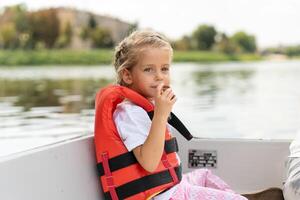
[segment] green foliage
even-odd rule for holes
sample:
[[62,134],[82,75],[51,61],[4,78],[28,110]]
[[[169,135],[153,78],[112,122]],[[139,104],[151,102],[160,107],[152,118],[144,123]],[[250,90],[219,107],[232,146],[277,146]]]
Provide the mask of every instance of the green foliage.
[[29,17],[30,29],[32,32],[32,38],[34,42],[35,46],[38,43],[44,43],[46,48],[52,48],[54,45],[59,35],[59,21],[57,17],[56,13],[54,9],[50,9],[48,10],[44,10],[32,13],[30,13]]
[[[108,64],[112,62],[113,56],[113,49],[102,49],[83,51],[68,50],[64,49],[58,50],[45,50],[14,50],[0,50],[0,66],[12,66],[21,65],[19,66],[30,65],[32,66],[37,65],[89,65]],[[230,55],[218,52],[206,51],[174,51],[174,62],[211,62],[226,61],[239,60],[243,61],[252,60],[259,60],[262,58],[256,54],[244,54]]]
[[214,49],[220,52],[227,54],[232,55],[238,52],[240,52],[240,47],[229,38],[227,36],[225,33],[220,33],[217,38],[217,43],[215,45]]
[[128,35],[132,33],[134,31],[138,30],[139,24],[138,26],[138,22],[133,22],[135,23],[130,24],[130,26],[128,30],[126,35]]
[[7,49],[13,49],[17,47],[18,45],[18,37],[16,28],[14,24],[12,23],[5,23],[0,29],[0,46]]
[[101,49],[85,51],[65,50],[49,50],[43,49],[41,50],[16,50],[12,51],[8,50],[0,50],[0,65],[10,66],[17,65],[76,65],[87,65],[106,64],[111,63],[113,56],[113,51],[109,49]]
[[27,15],[26,6],[23,4],[13,6],[5,8],[3,15],[5,15],[4,21],[1,22],[0,31],[0,48],[12,49],[19,48],[27,48],[30,46],[31,36],[29,28],[29,24]]
[[252,53],[256,51],[256,42],[255,37],[246,33],[242,31],[235,33],[231,38],[231,40],[241,48],[242,52],[245,52]]
[[70,42],[70,41],[66,35],[65,34],[61,34],[57,39],[54,46],[57,48],[63,48],[67,47],[67,46]]
[[174,62],[211,62],[230,61],[244,61],[255,60],[259,60],[262,58],[258,55],[254,54],[245,54],[229,55],[224,53],[209,51],[175,51],[174,54]]
[[91,40],[93,48],[109,48],[113,47],[114,43],[111,33],[108,29],[99,26],[95,26],[98,25],[92,21],[94,21],[92,14],[89,20],[89,26],[82,28],[80,35],[81,39],[86,40]]
[[85,40],[89,38],[89,32],[90,32],[88,27],[85,27],[81,29],[80,35],[81,39]]
[[286,48],[285,51],[287,55],[292,57],[295,56],[300,56],[300,45],[296,46],[291,46]]
[[90,35],[93,45],[93,47],[100,48],[108,48],[113,47],[114,43],[113,42],[113,38],[112,40],[111,34],[109,30],[102,28],[98,27],[91,31],[91,35]]
[[202,50],[210,50],[213,45],[215,42],[215,37],[217,33],[214,27],[213,26],[205,25],[201,25],[194,31],[191,38],[195,40],[197,45],[197,49]]
[[177,50],[182,51],[186,51],[192,49],[191,38],[189,36],[185,36],[180,39],[172,43],[172,46]]
[[72,41],[71,40],[71,38],[73,34],[73,31],[70,23],[69,21],[66,25],[65,29],[63,33],[65,35],[66,35],[68,42]]
[[62,33],[59,34],[59,36],[56,41],[55,46],[55,47],[59,48],[63,48],[68,46],[69,45],[70,45],[73,33],[73,32],[70,22],[67,22]]
[[204,25],[200,25],[192,34],[191,36],[185,36],[178,40],[172,42],[174,49],[182,51],[191,50],[211,50],[224,53],[232,56],[236,54],[245,53],[254,53],[256,50],[256,41],[254,36],[246,34],[245,32],[239,32],[235,33],[232,37],[228,37],[225,33],[217,33],[216,29],[212,26]]
[[91,14],[89,18],[88,27],[88,28],[93,29],[95,29],[97,27],[97,23],[93,15]]
[[[22,4],[18,5],[6,8],[4,12],[9,12],[7,16],[10,16],[9,20],[4,23],[1,23],[0,32],[0,48],[9,49],[14,49],[18,48],[27,49],[35,49],[42,50],[52,48],[67,48],[71,44],[73,36],[73,31],[70,22],[61,25],[54,9],[43,10],[34,12],[27,12],[26,7]],[[172,42],[174,49],[182,51],[199,50],[211,50],[223,53],[233,57],[237,54],[244,53],[252,53],[256,51],[256,44],[255,37],[244,32],[237,32],[231,37],[223,33],[218,33],[214,27],[209,25],[200,25],[191,35],[187,35],[176,41]],[[98,26],[94,15],[90,14],[88,21],[85,27],[79,27],[82,29],[79,36],[80,36],[82,40],[87,40],[85,44],[92,44],[92,47],[97,48],[109,48],[113,47],[114,43],[112,35],[108,29]],[[299,48],[292,47],[284,49],[284,52],[291,56],[295,55],[299,55]],[[138,28],[138,23],[133,23],[129,29],[130,32]],[[197,60],[211,60],[206,56]],[[192,58],[193,53],[189,52],[189,58]],[[203,54],[196,54],[201,57]],[[217,57],[223,54],[216,54]]]
[[15,25],[17,31],[22,33],[30,31],[29,30],[29,24],[27,16],[27,10],[25,5],[23,4],[19,4],[8,8],[12,13],[13,17],[13,21]]
[[175,51],[174,54],[174,62],[204,62],[221,61],[225,61],[229,60],[228,56],[224,54],[215,52],[205,51]]

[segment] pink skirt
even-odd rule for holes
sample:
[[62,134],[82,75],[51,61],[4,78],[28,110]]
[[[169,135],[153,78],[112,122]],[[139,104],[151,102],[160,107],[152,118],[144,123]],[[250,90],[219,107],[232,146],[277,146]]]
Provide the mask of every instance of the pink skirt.
[[232,191],[226,183],[218,177],[212,174],[210,170],[206,169],[198,169],[186,174],[184,174],[182,180],[175,191],[170,200],[246,200],[248,199]]

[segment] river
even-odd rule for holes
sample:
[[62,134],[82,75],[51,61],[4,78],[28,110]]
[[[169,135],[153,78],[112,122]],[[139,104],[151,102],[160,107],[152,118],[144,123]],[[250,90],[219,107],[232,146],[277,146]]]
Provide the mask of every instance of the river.
[[[172,86],[178,99],[174,107],[174,113],[181,118],[194,136],[204,138],[234,138],[257,139],[293,139],[300,125],[300,61],[262,61],[258,62],[235,62],[200,64],[194,63],[174,63],[171,70]],[[0,67],[0,156],[3,156],[70,138],[93,133],[94,113],[94,97],[97,90],[114,81],[114,72],[111,66],[36,66],[32,67]]]

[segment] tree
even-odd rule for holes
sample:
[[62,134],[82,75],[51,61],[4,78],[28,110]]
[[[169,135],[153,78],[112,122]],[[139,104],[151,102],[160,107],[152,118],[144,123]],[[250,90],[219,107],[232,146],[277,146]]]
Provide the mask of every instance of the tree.
[[7,23],[3,25],[2,26],[0,29],[0,47],[3,47],[4,49],[11,48],[9,49],[17,48],[18,44],[18,37],[16,29],[14,24],[12,23]]
[[55,42],[55,47],[60,48],[67,47],[71,42],[73,34],[73,30],[70,22],[68,21],[63,28],[63,29],[58,38],[57,39],[56,44]]
[[184,51],[192,49],[191,42],[191,38],[188,36],[183,36],[182,38],[178,40],[173,42],[172,47],[173,45],[176,50],[180,50]]
[[201,25],[193,32],[192,37],[196,42],[197,46],[197,49],[202,50],[210,50],[213,45],[215,42],[215,37],[217,33],[214,27],[213,26],[205,25]]
[[82,40],[87,40],[90,36],[90,29],[87,27],[83,27],[82,29],[81,27],[80,36]]
[[252,53],[256,51],[256,40],[254,36],[246,34],[246,33],[242,31],[238,31],[240,32],[235,33],[231,38],[232,41],[240,47],[243,52],[245,52]]
[[131,24],[130,25],[129,27],[126,35],[128,35],[137,30],[138,30],[139,24],[138,26],[138,22],[135,22]]
[[239,52],[240,50],[239,46],[232,41],[225,33],[219,33],[217,37],[217,43],[215,45],[215,49],[218,51],[222,52],[226,54],[233,54]]
[[32,38],[35,43],[35,44],[42,43],[48,48],[52,48],[54,45],[59,35],[59,22],[58,18],[54,9],[47,9],[49,10],[44,10],[32,13],[29,16],[29,20],[31,28],[30,28],[32,32]]
[[97,23],[93,15],[91,13],[90,15],[88,25],[89,28],[91,29],[95,29],[97,27]]
[[113,46],[114,45],[112,37],[110,31],[107,29],[99,27],[96,27],[91,33],[90,37],[92,41],[94,47],[99,48],[108,48]]
[[19,4],[8,8],[13,14],[13,22],[15,23],[16,29],[19,32],[23,32],[21,33],[28,32],[29,30],[29,22],[28,22],[26,5],[24,4]]
[[285,48],[284,49],[284,53],[289,56],[299,56],[300,54],[300,45],[295,45],[297,46],[289,46]]
[[29,24],[28,18],[27,11],[25,4],[17,4],[17,5],[6,7],[2,15],[2,21],[0,29],[1,29],[2,44],[0,46],[4,48],[26,48],[30,47],[31,38],[31,34]]

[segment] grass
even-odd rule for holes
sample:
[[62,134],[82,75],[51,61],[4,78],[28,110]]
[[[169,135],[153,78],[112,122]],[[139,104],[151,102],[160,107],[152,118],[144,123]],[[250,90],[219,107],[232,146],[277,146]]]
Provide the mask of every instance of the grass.
[[100,49],[100,50],[79,51],[71,50],[52,50],[30,51],[22,50],[10,51],[6,51],[0,50],[0,65],[12,66],[21,65],[87,65],[104,64],[111,63],[113,55],[113,51],[111,50]]
[[293,56],[290,58],[295,59],[299,60],[300,59],[300,55],[296,56]]
[[174,56],[174,62],[212,62],[231,61],[246,61],[261,60],[262,58],[260,55],[256,54],[246,54],[230,55],[218,52],[206,51],[175,51]]
[[[0,50],[0,66],[17,66],[32,65],[30,66],[41,65],[89,65],[108,64],[112,63],[113,54],[113,50],[109,49],[85,50],[59,50]],[[262,59],[260,55],[254,54],[227,55],[222,53],[206,51],[175,51],[174,56],[174,62],[208,62],[231,61],[247,61],[258,60]]]

